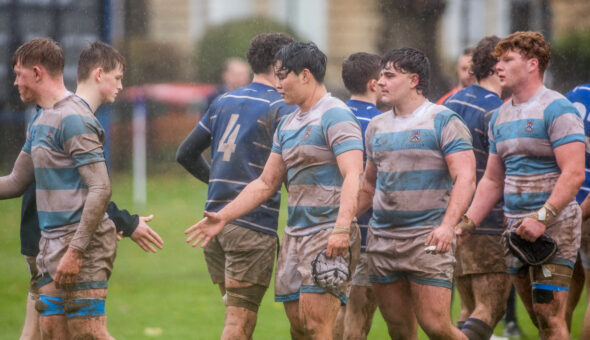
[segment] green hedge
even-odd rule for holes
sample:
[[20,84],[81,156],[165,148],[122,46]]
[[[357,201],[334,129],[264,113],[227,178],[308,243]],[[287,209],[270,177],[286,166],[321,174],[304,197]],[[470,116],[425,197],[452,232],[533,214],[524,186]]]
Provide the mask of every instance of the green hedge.
[[553,77],[553,87],[557,90],[564,92],[571,90],[573,87],[590,82],[590,31],[577,32],[563,37],[553,42],[552,50],[551,73]]
[[201,39],[197,44],[196,52],[194,56],[194,65],[196,69],[196,80],[202,82],[219,83],[224,61],[228,58],[233,57],[238,57],[245,58],[248,47],[251,39],[258,34],[268,32],[282,32],[287,33],[295,37],[294,32],[286,26],[274,21],[264,18],[251,18],[233,21],[217,26],[210,26]]

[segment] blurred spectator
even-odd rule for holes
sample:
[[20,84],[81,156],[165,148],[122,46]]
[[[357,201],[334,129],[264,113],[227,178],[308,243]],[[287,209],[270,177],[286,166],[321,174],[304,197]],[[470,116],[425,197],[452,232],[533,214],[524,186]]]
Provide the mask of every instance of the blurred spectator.
[[436,103],[440,105],[448,98],[460,90],[466,87],[473,85],[475,82],[475,77],[471,72],[472,56],[473,48],[466,48],[461,55],[458,60],[456,69],[458,77],[459,84],[444,95],[439,99]]
[[247,62],[240,58],[230,58],[225,61],[224,68],[222,75],[222,84],[211,94],[207,98],[207,109],[215,99],[220,95],[225,93],[247,85],[250,83],[251,77],[251,72],[250,67]]

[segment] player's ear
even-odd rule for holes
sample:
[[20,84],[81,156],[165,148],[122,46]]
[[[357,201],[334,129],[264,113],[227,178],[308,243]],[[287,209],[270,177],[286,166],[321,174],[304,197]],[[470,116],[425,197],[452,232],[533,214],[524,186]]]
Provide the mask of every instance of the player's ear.
[[410,88],[416,88],[419,82],[419,75],[415,73],[413,73],[409,75],[410,81]]
[[528,59],[527,62],[528,71],[531,72],[538,71],[539,62],[538,59],[533,57],[533,58]]
[[367,84],[367,90],[370,92],[376,92],[378,89],[377,82],[379,81],[376,79],[370,79],[368,83]]
[[98,82],[100,82],[102,80],[104,73],[104,71],[102,67],[98,67],[93,71],[95,80]]
[[44,71],[40,66],[36,65],[32,68],[34,75],[36,81],[40,81],[42,77],[43,71]]

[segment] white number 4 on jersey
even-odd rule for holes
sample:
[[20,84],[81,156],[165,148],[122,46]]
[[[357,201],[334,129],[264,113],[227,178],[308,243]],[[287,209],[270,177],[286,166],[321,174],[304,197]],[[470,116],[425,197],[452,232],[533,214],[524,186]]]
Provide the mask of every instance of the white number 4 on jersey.
[[221,139],[221,144],[219,144],[217,151],[224,153],[223,157],[223,161],[228,161],[231,159],[231,155],[235,152],[236,146],[235,142],[240,128],[240,124],[236,124],[239,114],[232,114],[225,130]]

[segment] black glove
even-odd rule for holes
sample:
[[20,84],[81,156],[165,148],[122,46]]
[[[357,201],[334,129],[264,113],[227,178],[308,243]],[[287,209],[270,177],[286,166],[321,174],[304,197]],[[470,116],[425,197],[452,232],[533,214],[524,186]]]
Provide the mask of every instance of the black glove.
[[507,245],[511,252],[515,256],[525,263],[532,265],[540,265],[546,262],[549,258],[555,254],[558,249],[556,242],[550,237],[543,234],[534,242],[530,242],[523,239],[515,232],[506,232],[505,235]]

